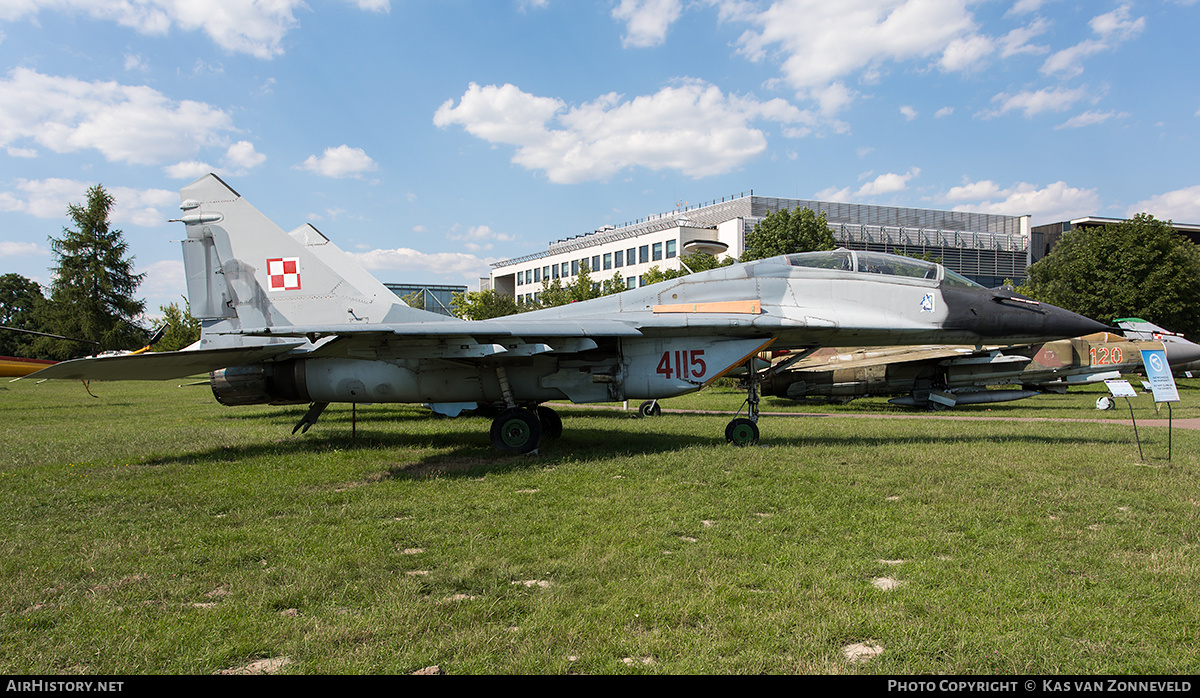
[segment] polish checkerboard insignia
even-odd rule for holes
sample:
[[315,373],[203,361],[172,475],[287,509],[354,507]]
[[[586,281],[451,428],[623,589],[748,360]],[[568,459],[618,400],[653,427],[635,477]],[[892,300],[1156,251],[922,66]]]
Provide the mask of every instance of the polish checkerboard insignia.
[[267,259],[268,291],[282,291],[297,290],[301,289],[298,257]]

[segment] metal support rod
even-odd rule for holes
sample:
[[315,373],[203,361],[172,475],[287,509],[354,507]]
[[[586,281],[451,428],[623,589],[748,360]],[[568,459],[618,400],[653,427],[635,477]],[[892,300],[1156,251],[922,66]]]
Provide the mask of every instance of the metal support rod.
[[1132,408],[1132,404],[1127,396],[1126,399],[1129,408],[1135,434],[1135,440],[1137,441],[1139,452],[1139,461],[1144,463],[1144,459],[1140,442],[1140,438],[1137,433],[1136,420]]
[[496,373],[506,407],[511,408],[516,407],[516,405],[507,376],[504,366],[496,366]]
[[1171,403],[1168,401],[1168,412],[1169,416],[1168,427],[1168,463],[1171,463],[1172,428],[1173,418]]

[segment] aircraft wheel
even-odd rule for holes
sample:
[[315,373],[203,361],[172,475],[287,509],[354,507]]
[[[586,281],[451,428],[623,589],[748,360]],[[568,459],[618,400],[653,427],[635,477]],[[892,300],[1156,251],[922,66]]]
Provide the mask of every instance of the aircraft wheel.
[[661,415],[661,408],[657,402],[658,401],[645,401],[639,406],[638,413],[640,417],[656,417]]
[[744,418],[738,418],[731,421],[726,428],[726,438],[728,442],[738,446],[745,446],[757,443],[759,436],[759,431],[757,425],[751,420]]
[[543,430],[539,419],[533,411],[521,408],[509,408],[493,419],[491,427],[491,439],[494,447],[501,451],[515,453],[528,453],[536,450],[540,442]]
[[547,438],[555,439],[561,436],[563,429],[563,425],[560,417],[556,411],[551,408],[540,405],[536,409],[536,413],[540,424],[543,436]]

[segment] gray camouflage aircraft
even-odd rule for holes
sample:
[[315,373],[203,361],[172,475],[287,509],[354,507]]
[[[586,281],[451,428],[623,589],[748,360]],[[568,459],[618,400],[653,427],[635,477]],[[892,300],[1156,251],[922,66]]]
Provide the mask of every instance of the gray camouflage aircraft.
[[[490,428],[494,447],[521,454],[537,449],[542,438],[560,435],[563,423],[545,401],[566,399],[578,403],[667,398],[699,390],[769,347],[807,351],[823,346],[949,343],[1028,343],[1087,334],[1105,327],[1087,318],[1007,292],[986,289],[936,264],[904,257],[846,250],[788,255],[711,270],[596,299],[503,318],[470,322],[409,307],[310,224],[286,233],[213,174],[207,175],[180,191],[186,236],[182,243],[191,313],[202,320],[201,340],[181,351],[78,359],[62,362],[29,376],[34,379],[161,380],[208,372],[215,397],[224,405],[311,404],[294,431],[311,427],[329,402],[422,403],[451,414],[466,405],[503,403]],[[758,380],[749,372],[745,408],[726,428],[726,439],[741,446],[758,440]]]
[[[1162,342],[1166,350],[1173,373],[1190,375],[1200,369],[1200,346],[1184,338],[1184,335],[1168,331],[1148,321],[1138,318],[1120,318],[1113,322],[1123,330],[1126,337],[1133,339]],[[1173,350],[1182,359],[1177,361],[1172,358]]]
[[[798,361],[789,362],[789,354],[776,359],[774,370],[764,372],[760,387],[763,395],[799,400],[846,402],[864,396],[899,395],[888,401],[894,404],[935,409],[1018,400],[1048,393],[1065,393],[1069,387],[1119,378],[1122,373],[1142,371],[1141,349],[1165,349],[1168,362],[1174,367],[1200,360],[1200,346],[1185,341],[1165,342],[1160,339],[1129,339],[1105,331],[1076,338],[1018,346],[938,345],[903,347],[822,348]],[[989,386],[1013,386],[990,390]]]

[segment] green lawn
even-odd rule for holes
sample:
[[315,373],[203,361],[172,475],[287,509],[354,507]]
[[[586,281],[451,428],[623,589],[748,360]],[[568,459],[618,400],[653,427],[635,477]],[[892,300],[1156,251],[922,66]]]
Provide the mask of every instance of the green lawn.
[[[178,387],[178,383],[92,383],[93,399],[79,383],[20,383],[0,386],[0,673],[214,673],[273,659],[282,673],[406,673],[437,665],[445,673],[1195,674],[1200,671],[1200,432],[1176,428],[1168,464],[1166,429],[1142,425],[1156,416],[1148,396],[1134,400],[1145,459],[1140,462],[1131,427],[1115,423],[943,420],[943,415],[1127,420],[1128,408],[1097,413],[1095,390],[927,415],[868,399],[829,409],[826,417],[763,417],[761,445],[740,450],[724,443],[726,416],[681,414],[671,409],[737,410],[741,395],[720,389],[665,402],[666,415],[638,420],[629,412],[560,406],[566,433],[531,457],[494,453],[484,418],[436,419],[416,406],[358,406],[353,440],[351,407],[335,404],[305,436],[290,434],[304,407],[221,408],[205,387]],[[1183,380],[1175,419],[1200,417],[1200,384]],[[882,650],[870,660],[849,662],[844,649],[859,642]],[[763,411],[825,411],[767,400]],[[869,412],[920,415],[922,419],[863,419]]]

